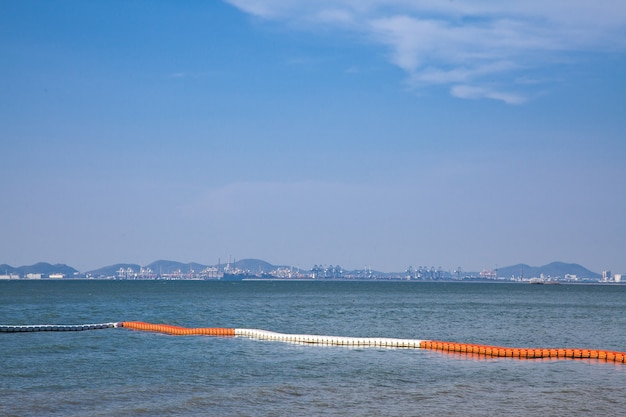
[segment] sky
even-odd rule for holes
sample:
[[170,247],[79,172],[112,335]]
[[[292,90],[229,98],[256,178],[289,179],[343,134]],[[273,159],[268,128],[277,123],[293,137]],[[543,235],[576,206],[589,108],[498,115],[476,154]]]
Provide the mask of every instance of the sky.
[[537,267],[555,261],[578,263],[596,272],[626,273],[626,2],[615,0],[513,0],[506,2],[479,0],[300,0],[154,1],[2,0],[0,10],[0,262],[15,266],[44,262],[68,264],[84,272],[115,263],[147,264],[160,259],[209,264],[248,257],[308,269],[317,264],[391,272],[421,266],[478,271],[524,263]]

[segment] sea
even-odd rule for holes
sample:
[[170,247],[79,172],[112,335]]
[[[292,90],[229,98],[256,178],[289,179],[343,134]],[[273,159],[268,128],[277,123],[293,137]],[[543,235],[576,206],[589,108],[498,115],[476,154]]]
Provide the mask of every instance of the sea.
[[[302,345],[238,337],[176,336],[118,328],[85,331],[0,333],[0,416],[410,416],[617,416],[626,414],[626,364],[586,359],[537,359],[491,358],[418,349]],[[0,325],[82,324],[139,321],[194,327],[252,328],[287,333],[365,337],[389,337],[486,344],[510,347],[608,349],[626,352],[626,285],[545,285],[447,282],[183,281],[16,280],[0,282]]]

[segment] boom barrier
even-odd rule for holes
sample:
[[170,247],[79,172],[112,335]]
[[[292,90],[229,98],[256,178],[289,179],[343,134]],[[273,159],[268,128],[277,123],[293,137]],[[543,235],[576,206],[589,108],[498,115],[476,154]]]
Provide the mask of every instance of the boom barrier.
[[626,363],[626,353],[612,350],[557,348],[516,348],[486,345],[414,339],[358,337],[354,337],[279,333],[260,329],[218,328],[210,327],[192,328],[163,324],[157,324],[135,321],[95,324],[73,325],[0,325],[0,333],[40,332],[45,331],[81,331],[123,327],[132,330],[155,332],[178,336],[195,335],[230,337],[243,337],[260,340],[276,341],[301,344],[314,345],[361,347],[372,347],[422,349],[495,357],[522,358],[594,359],[611,362]]
[[12,333],[23,332],[44,332],[42,331],[55,332],[80,331],[103,329],[119,327],[120,323],[115,323],[92,324],[72,325],[0,325],[0,332]]

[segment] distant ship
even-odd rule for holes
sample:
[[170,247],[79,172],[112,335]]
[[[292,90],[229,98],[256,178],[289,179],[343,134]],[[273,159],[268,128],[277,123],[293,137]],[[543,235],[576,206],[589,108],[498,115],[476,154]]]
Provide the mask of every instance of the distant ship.
[[[250,274],[250,271],[241,269],[240,268],[231,266],[231,261],[229,255],[229,260],[227,264],[224,268],[222,277],[220,279],[223,281],[239,281],[243,280],[247,278],[253,278],[254,276]],[[219,265],[218,268],[219,270]]]
[[250,276],[244,273],[224,273],[221,279],[223,281],[241,281],[246,278]]
[[528,282],[531,284],[545,285],[543,284],[550,285],[557,285],[562,283],[555,281],[547,281],[541,278],[533,278]]

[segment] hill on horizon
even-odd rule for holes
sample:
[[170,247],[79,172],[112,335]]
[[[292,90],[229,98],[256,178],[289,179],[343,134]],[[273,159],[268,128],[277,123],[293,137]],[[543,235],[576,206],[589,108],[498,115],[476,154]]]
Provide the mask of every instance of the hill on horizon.
[[205,265],[193,262],[185,263],[175,261],[163,260],[157,260],[147,265],[146,267],[151,269],[155,274],[171,274],[180,272],[182,274],[190,273],[192,271],[198,272],[208,267]]
[[542,274],[546,277],[563,277],[566,275],[574,275],[580,278],[592,278],[596,279],[602,277],[602,275],[591,271],[580,265],[575,263],[553,262],[542,266],[537,267],[524,264],[519,264],[498,269],[498,276],[503,277],[516,277],[531,278],[540,277]]
[[140,265],[136,264],[122,263],[117,264],[111,265],[99,268],[95,270],[88,271],[84,274],[89,275],[96,277],[103,276],[116,276],[121,268],[125,270],[130,269],[137,272],[141,269]]
[[[554,262],[541,266],[532,266],[522,263],[498,269],[498,276],[503,278],[518,277],[528,278],[539,277],[543,274],[546,277],[565,277],[565,275],[574,275],[580,278],[600,279],[602,275],[575,263]],[[16,267],[6,264],[0,264],[0,275],[17,274],[23,277],[30,273],[46,275],[61,273],[70,279],[80,272],[73,267],[63,264],[52,264],[40,262],[33,265]],[[222,273],[228,263],[223,263],[212,265],[206,265],[194,262],[187,263],[165,260],[158,260],[142,267],[149,268],[155,275],[170,274],[187,274],[193,271],[197,273],[208,267],[217,267]],[[231,267],[255,274],[268,273],[279,268],[289,267],[284,265],[274,265],[263,260],[255,259],[241,259],[231,263]],[[136,273],[140,272],[142,265],[131,263],[119,263],[85,272],[85,275],[96,277],[108,277],[117,276],[120,269],[131,269]],[[363,270],[345,271],[354,274],[359,274]],[[375,274],[382,275],[387,273],[376,271]]]
[[[147,265],[143,265],[143,268],[149,268],[153,274],[159,275],[174,274],[187,274],[193,271],[197,273],[209,267],[217,267],[222,273],[228,263],[223,263],[212,265],[207,265],[194,262],[185,263],[176,261],[164,260],[157,260]],[[231,268],[237,268],[241,270],[248,271],[254,274],[261,273],[267,273],[281,266],[275,266],[265,261],[256,259],[243,259],[231,263]],[[87,275],[97,276],[117,276],[120,269],[131,269],[135,272],[139,272],[142,266],[138,264],[124,263],[117,264],[106,266],[86,272]],[[7,265],[8,269],[12,267]]]
[[65,264],[52,264],[44,262],[39,262],[39,263],[17,267],[13,267],[9,265],[5,264],[0,265],[0,274],[18,274],[21,276],[25,276],[28,274],[39,274],[43,275],[58,274],[62,274],[66,277],[72,277],[79,272],[79,271],[72,267]]
[[[270,271],[274,270],[279,267],[271,264],[265,261],[256,259],[244,259],[233,262],[231,265],[231,267],[240,269],[245,271],[249,271],[253,274],[269,273]],[[221,265],[221,270],[223,271],[225,265]]]

